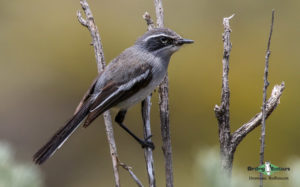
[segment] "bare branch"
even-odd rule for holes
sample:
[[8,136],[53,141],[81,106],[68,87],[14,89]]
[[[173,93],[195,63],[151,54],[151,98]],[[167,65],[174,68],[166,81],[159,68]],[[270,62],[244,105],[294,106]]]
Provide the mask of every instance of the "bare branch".
[[[237,147],[242,140],[254,129],[261,124],[262,120],[262,112],[255,115],[250,121],[243,125],[233,133],[231,135],[230,126],[230,115],[229,111],[230,101],[230,95],[228,75],[229,71],[229,58],[232,46],[230,40],[230,35],[231,31],[229,23],[230,19],[232,19],[234,15],[223,19],[224,29],[223,37],[224,47],[223,58],[222,62],[223,64],[222,87],[222,93],[221,104],[220,106],[216,105],[214,109],[216,117],[218,121],[219,129],[219,136],[222,168],[229,177],[230,177],[232,170],[232,166],[234,154]],[[271,96],[267,102],[265,101],[266,95],[264,95],[265,114],[265,119],[270,115],[279,103],[280,97],[285,87],[284,83],[283,81],[281,85],[277,85],[273,88]],[[268,45],[266,57],[265,80],[264,94],[266,93],[266,88],[268,84],[267,78],[268,70],[268,64],[270,52],[270,44],[273,27],[274,15],[274,11],[272,14],[272,19],[271,30]]]
[[173,187],[173,174],[172,153],[172,149],[171,140],[170,129],[169,114],[169,110],[168,89],[168,76],[167,74],[163,81],[159,87],[159,101],[160,113],[161,129],[162,139],[163,143],[162,148],[164,154],[165,160],[165,165],[166,185],[168,187]]
[[159,28],[163,28],[164,26],[164,13],[163,9],[162,0],[154,0],[154,2],[156,14],[157,21],[156,21],[158,29]]
[[123,167],[124,169],[128,171],[131,176],[139,187],[144,187],[141,182],[135,174],[133,173],[132,168],[133,167],[128,166],[125,164],[121,162],[119,162],[119,165]]
[[[232,134],[231,142],[234,146],[235,147],[242,141],[244,137],[261,124],[262,120],[262,112],[261,112],[257,114],[251,119],[251,120],[244,124]],[[283,83],[282,81],[281,85],[275,85],[272,91],[272,93],[266,104],[266,119],[268,118],[280,102],[280,97],[285,87],[284,81]]]
[[[87,27],[90,32],[92,39],[92,43],[94,47],[94,51],[96,59],[98,69],[98,73],[99,73],[104,70],[105,64],[105,60],[100,36],[96,25],[93,17],[92,12],[86,0],[80,0],[80,3],[84,12],[86,16],[86,21],[81,15],[80,11],[77,12],[77,16],[79,21],[83,26]],[[109,111],[106,111],[103,116],[104,116],[104,120],[106,129],[106,132],[109,144],[111,157],[112,157],[113,169],[115,180],[116,187],[120,187],[120,181],[118,167],[118,157],[117,150],[114,137],[114,132],[113,132],[111,116]]]
[[77,16],[78,20],[83,26],[88,27],[87,22],[82,16],[81,12],[79,9],[77,12]]
[[230,114],[229,110],[230,102],[230,93],[228,76],[229,68],[229,59],[232,46],[231,42],[230,41],[230,36],[231,30],[229,22],[234,16],[233,14],[232,16],[223,19],[224,30],[223,37],[224,47],[222,63],[223,64],[222,87],[221,100],[221,104],[220,106],[216,105],[214,109],[216,117],[218,121],[219,131],[219,137],[221,156],[221,160],[222,168],[229,174],[231,173],[233,156],[231,153],[230,140],[231,140],[230,129]]
[[[165,160],[166,185],[168,187],[173,187],[173,175],[172,154],[172,150],[169,123],[169,111],[168,90],[168,75],[166,75],[162,83],[160,84],[159,89],[159,105],[160,111],[161,127],[161,131],[163,143],[162,149],[164,154]],[[163,9],[162,0],[154,0],[154,2],[156,14],[157,21],[156,22],[158,28],[163,28],[164,26],[164,13]]]
[[[148,140],[149,141],[151,141],[151,138],[148,138],[152,136],[151,131],[150,117],[151,103],[151,96],[150,94],[142,103],[142,115],[144,126],[144,138]],[[146,163],[147,172],[148,176],[149,184],[150,187],[154,187],[156,186],[155,179],[154,162],[152,149],[150,148],[146,148],[145,147],[144,152]]]
[[78,14],[79,10],[77,13],[77,16],[80,23],[87,27],[90,32],[92,39],[92,43],[94,47],[94,49],[97,65],[98,69],[98,73],[99,73],[104,69],[105,65],[105,61],[104,56],[103,49],[100,36],[98,30],[97,26],[96,26],[92,12],[86,0],[80,0],[80,3],[83,9],[86,16],[86,19],[84,19],[81,15],[81,13]]
[[145,20],[147,24],[148,28],[148,30],[150,30],[154,28],[155,28],[154,22],[153,21],[149,13],[147,12],[145,12],[143,16],[143,17]]
[[[260,164],[261,166],[264,162],[264,158],[265,140],[265,129],[266,123],[265,125],[266,113],[266,95],[267,89],[269,85],[268,76],[269,69],[269,65],[270,49],[271,39],[273,30],[274,18],[274,10],[272,10],[272,19],[271,24],[269,37],[268,41],[266,54],[265,59],[264,79],[263,96],[262,115],[262,119],[261,138],[260,157]],[[262,177],[263,177],[262,173],[260,173],[260,187],[264,186],[263,185],[263,181]]]
[[[141,109],[144,127],[144,138],[148,140],[149,141],[151,141],[151,138],[148,138],[152,136],[151,131],[150,115],[151,107],[151,95],[149,95],[146,99],[142,101],[142,111]],[[154,165],[153,153],[151,148],[145,148],[144,150],[144,154],[146,163],[146,167],[148,176],[149,186],[151,187],[155,187],[156,185]],[[146,22],[148,27],[147,29],[150,30],[154,28],[155,26],[152,19],[151,18],[150,14],[147,12],[144,13],[146,14],[142,15]]]

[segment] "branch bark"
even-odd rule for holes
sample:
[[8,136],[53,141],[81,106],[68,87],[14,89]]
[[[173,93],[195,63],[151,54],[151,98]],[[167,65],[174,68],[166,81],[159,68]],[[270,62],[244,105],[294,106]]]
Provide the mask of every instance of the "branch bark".
[[[150,115],[151,107],[151,95],[149,95],[142,103],[142,115],[144,127],[144,138],[147,139],[149,140],[147,141],[151,141],[151,138],[148,138],[152,136],[151,131]],[[151,148],[145,148],[144,151],[144,155],[146,163],[146,167],[148,176],[149,186],[151,187],[155,187],[156,185],[155,175],[154,164],[153,153]],[[155,27],[150,15],[148,12],[145,12],[145,13],[143,16],[147,24],[147,29],[150,30],[154,28]]]
[[224,30],[223,37],[224,47],[222,64],[223,64],[222,88],[221,99],[221,106],[216,105],[214,109],[216,117],[218,121],[219,131],[219,137],[221,157],[221,165],[228,175],[231,173],[232,167],[233,156],[230,144],[231,139],[230,130],[230,114],[229,110],[230,102],[230,93],[228,76],[229,70],[229,59],[232,46],[230,40],[230,36],[231,30],[229,22],[234,16],[235,15],[223,19]]
[[162,148],[164,155],[165,161],[165,165],[166,185],[168,187],[173,187],[173,173],[172,154],[172,150],[171,139],[170,130],[169,115],[169,111],[168,90],[168,76],[167,74],[162,83],[159,87],[159,103],[160,111],[161,131],[162,139],[163,143]]
[[[159,87],[159,106],[160,110],[161,130],[163,144],[162,149],[164,154],[165,160],[166,187],[173,187],[173,174],[172,153],[171,139],[170,132],[169,115],[169,111],[168,88],[169,90],[168,81],[168,73]],[[162,2],[162,0],[154,0],[154,2],[156,14],[157,21],[156,21],[158,29],[159,28],[163,28],[164,26],[164,12]]]
[[[151,102],[151,96],[148,96],[142,103],[142,114],[144,126],[144,138],[148,140],[149,141],[151,141],[151,132],[150,118]],[[148,176],[149,186],[151,187],[155,187],[156,185],[155,175],[154,164],[153,153],[151,148],[145,148],[144,150],[144,154],[146,163],[146,167]]]
[[[92,44],[94,47],[94,51],[97,64],[98,73],[100,74],[103,70],[105,66],[105,61],[103,49],[101,39],[99,34],[98,29],[95,23],[92,12],[86,0],[80,0],[80,3],[85,14],[86,18],[86,19],[83,18],[81,13],[79,10],[77,13],[77,17],[79,22],[85,27],[89,29],[92,39]],[[113,171],[115,180],[115,185],[116,187],[120,187],[120,180],[118,166],[122,166],[125,170],[127,170],[133,179],[139,187],[143,187],[142,183],[141,182],[133,172],[131,167],[121,162],[120,161],[118,157],[117,149],[114,137],[114,133],[112,125],[112,121],[111,116],[109,111],[105,111],[103,115],[105,124],[107,137],[109,144],[110,149],[110,153],[112,158]],[[82,105],[85,98],[88,93],[86,93],[74,112],[76,113],[78,109]]]
[[[95,56],[97,64],[98,73],[100,73],[104,68],[106,63],[105,62],[104,54],[100,36],[98,30],[97,26],[96,26],[92,12],[86,0],[80,0],[80,2],[82,9],[83,9],[86,16],[86,19],[83,18],[80,11],[77,12],[78,21],[89,30],[90,33],[92,38],[92,42],[94,49]],[[116,187],[120,187],[120,180],[118,168],[118,156],[116,144],[115,142],[111,116],[110,111],[106,111],[103,115],[104,117],[104,121],[106,129],[107,138],[109,143],[111,157],[112,159],[113,170],[115,181],[115,183]]]
[[[261,112],[257,114],[254,117],[246,123],[244,124],[232,134],[231,143],[234,151],[236,148],[243,139],[251,132],[257,127],[261,124],[262,120],[262,112]],[[280,85],[275,85],[273,89],[270,97],[266,103],[266,119],[268,118],[275,109],[280,102],[280,98],[285,88],[285,85],[283,81]]]
[[[164,154],[165,162],[166,185],[168,187],[173,187],[173,175],[172,154],[171,139],[170,135],[169,124],[169,112],[168,89],[168,75],[166,75],[166,76],[161,84],[160,83],[159,90],[159,107],[160,111],[161,129],[162,138],[163,144],[162,149]],[[156,23],[158,28],[163,28],[164,26],[164,13],[162,4],[162,0],[154,0],[155,11],[156,13],[156,19],[157,17]],[[148,26],[148,30],[152,30],[155,26],[149,14],[149,13],[146,12],[143,17],[146,21]],[[151,105],[150,100],[148,97],[144,102],[145,106],[147,106]],[[146,125],[145,121],[150,121],[149,117],[148,119],[143,117],[144,123]],[[149,171],[148,169],[148,175],[150,181],[151,173],[149,176]],[[146,111],[146,110],[143,106],[142,110]],[[150,109],[148,115],[150,116]]]
[[[260,164],[261,166],[264,162],[264,158],[265,140],[265,129],[266,123],[265,125],[266,111],[266,95],[267,89],[269,85],[268,76],[269,68],[268,70],[269,66],[270,49],[271,39],[273,30],[274,18],[274,10],[272,10],[272,17],[270,31],[267,47],[267,49],[265,59],[264,79],[263,95],[262,114],[262,119],[261,138],[260,157]],[[260,173],[260,187],[263,187],[263,175],[264,174]]]
[[144,20],[145,20],[147,25],[147,29],[148,31],[154,29],[155,27],[155,25],[149,13],[147,12],[145,12],[143,16]]
[[164,26],[164,12],[162,2],[162,0],[154,0],[155,9],[156,15],[156,19],[157,17],[156,23],[158,28],[163,28]]
[[[221,104],[220,106],[216,105],[214,109],[216,117],[218,121],[219,131],[219,137],[221,157],[221,162],[223,171],[230,177],[231,176],[233,159],[237,147],[244,138],[253,130],[261,124],[264,117],[264,120],[268,118],[280,102],[280,98],[282,94],[285,87],[284,82],[281,83],[281,85],[275,85],[272,91],[270,98],[266,102],[266,88],[268,84],[267,77],[265,77],[264,97],[264,111],[257,114],[248,122],[244,124],[232,134],[230,130],[230,115],[229,111],[230,101],[230,94],[228,78],[229,66],[229,59],[230,53],[232,46],[230,40],[230,35],[231,31],[230,27],[229,22],[233,15],[223,19],[224,28],[223,39],[224,44],[223,61],[222,59],[223,66],[222,87]],[[272,19],[271,30],[268,45],[266,57],[266,63],[265,76],[267,76],[268,72],[268,62],[270,53],[269,49],[270,45],[270,41],[273,27],[274,13],[273,11],[272,15]]]
[[131,176],[136,183],[138,187],[144,187],[141,182],[138,178],[133,172],[131,167],[126,165],[126,164],[123,163],[119,161],[119,165],[123,167],[124,169],[128,171]]

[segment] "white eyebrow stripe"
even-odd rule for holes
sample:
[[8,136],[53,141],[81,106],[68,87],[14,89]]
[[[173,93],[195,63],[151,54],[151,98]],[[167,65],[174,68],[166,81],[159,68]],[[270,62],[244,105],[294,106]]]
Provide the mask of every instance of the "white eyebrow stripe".
[[158,35],[153,35],[149,36],[142,41],[148,41],[149,39],[161,36],[166,36],[164,37],[172,38],[168,35],[164,34],[156,34]]
[[121,85],[118,89],[109,96],[96,107],[94,109],[90,110],[90,112],[94,112],[96,110],[104,104],[110,99],[116,95],[121,91],[125,90],[129,90],[135,83],[144,79],[149,75],[150,71],[149,68],[147,71],[133,79],[134,80],[131,80],[125,84]]

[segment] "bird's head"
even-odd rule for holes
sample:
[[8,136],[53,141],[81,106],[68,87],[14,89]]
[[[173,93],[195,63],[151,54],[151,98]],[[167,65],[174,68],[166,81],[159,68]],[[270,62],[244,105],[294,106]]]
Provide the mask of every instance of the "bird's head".
[[175,32],[170,29],[166,28],[156,28],[149,31],[148,31],[136,41],[136,45],[140,47],[148,52],[155,54],[156,56],[165,57],[169,57],[175,52],[180,49],[181,46],[185,44],[190,44],[194,42],[193,40],[185,39],[183,38]]

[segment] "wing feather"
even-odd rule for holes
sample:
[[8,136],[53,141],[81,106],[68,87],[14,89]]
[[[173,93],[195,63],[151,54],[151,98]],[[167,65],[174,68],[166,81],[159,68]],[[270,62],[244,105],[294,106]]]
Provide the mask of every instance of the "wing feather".
[[98,75],[93,81],[89,88],[83,96],[81,100],[75,110],[74,115],[81,109],[83,105],[90,97],[94,92],[96,84],[98,79],[101,75],[102,72],[101,71]]
[[112,107],[132,96],[140,90],[148,85],[152,79],[152,75],[150,66],[147,68],[143,68],[143,72],[139,69],[140,74],[133,79],[129,80],[130,81],[118,83],[112,80],[106,84],[95,100],[90,109],[90,112],[87,117],[83,126],[86,127],[100,115],[107,110]]

